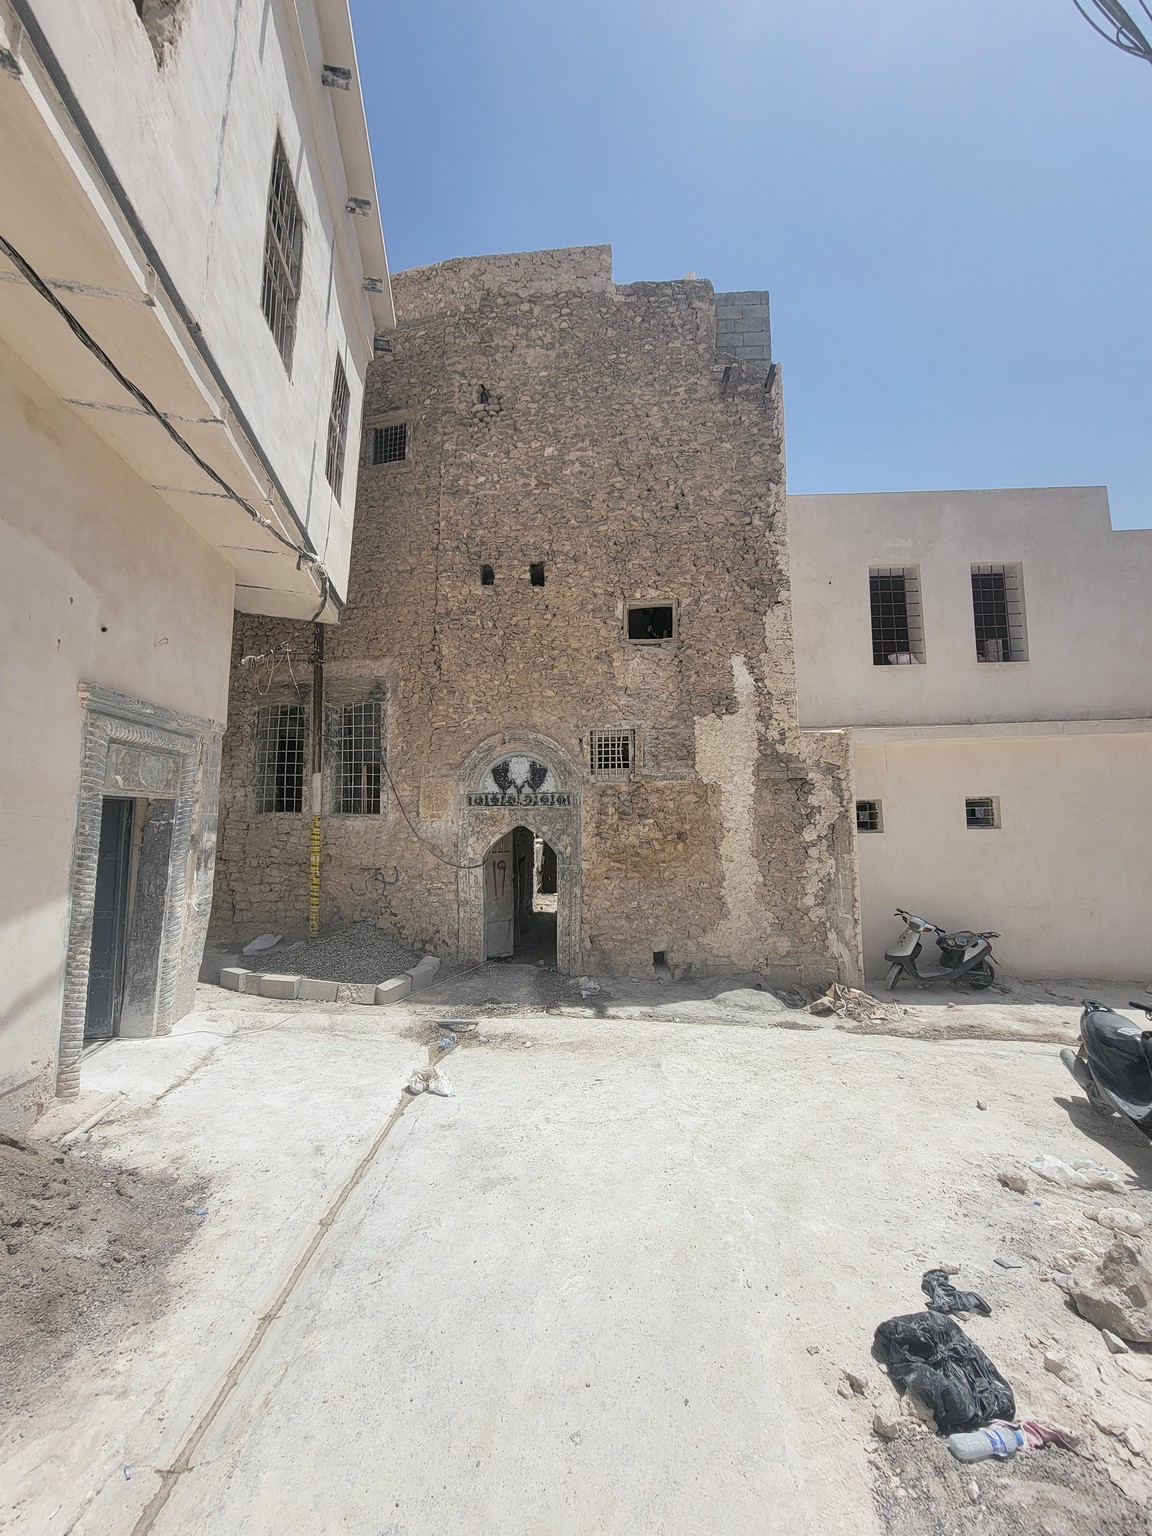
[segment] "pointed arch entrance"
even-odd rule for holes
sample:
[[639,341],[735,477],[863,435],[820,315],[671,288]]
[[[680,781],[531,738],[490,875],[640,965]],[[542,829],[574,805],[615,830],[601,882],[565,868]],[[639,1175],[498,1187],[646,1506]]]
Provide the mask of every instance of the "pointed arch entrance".
[[[465,963],[488,959],[491,946],[507,952],[508,935],[497,924],[512,922],[511,939],[515,951],[516,902],[523,905],[529,873],[517,870],[517,860],[534,859],[536,839],[554,855],[556,967],[565,974],[578,974],[581,968],[579,824],[579,780],[570,759],[556,744],[536,735],[522,733],[487,742],[473,753],[463,769],[461,803],[461,863],[470,867],[459,870],[460,954]],[[503,871],[489,869],[496,849],[506,862]],[[496,880],[491,903],[487,889],[488,880]]]

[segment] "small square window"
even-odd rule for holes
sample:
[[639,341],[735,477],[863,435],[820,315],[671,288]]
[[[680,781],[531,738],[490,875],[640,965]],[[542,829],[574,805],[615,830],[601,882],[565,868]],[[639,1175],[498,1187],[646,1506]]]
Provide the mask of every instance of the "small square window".
[[408,434],[408,423],[396,424],[372,428],[371,461],[374,465],[404,461],[407,456]]
[[966,799],[965,804],[966,824],[968,828],[1000,828],[1000,818],[999,802],[997,797],[976,797]]
[[631,775],[634,758],[634,732],[630,729],[618,729],[594,730],[589,735],[589,766],[592,779],[601,782],[627,780]]
[[1022,572],[1019,565],[972,565],[971,576],[976,652],[978,661],[988,663],[1026,661],[1027,657],[1023,602]]
[[870,569],[869,576],[873,665],[922,665],[925,659],[919,572],[917,567],[884,567]]
[[305,757],[308,735],[304,708],[299,704],[278,704],[257,709],[255,717],[255,813],[262,814],[290,812],[299,813],[303,808]]
[[543,587],[545,584],[545,568],[543,562],[532,562],[529,567],[530,581],[531,585],[535,587]]
[[673,640],[676,636],[676,612],[674,603],[628,603],[626,615],[626,633],[629,641],[644,644],[657,644]]
[[858,832],[879,832],[883,831],[882,812],[882,806],[880,800],[856,800],[856,827]]

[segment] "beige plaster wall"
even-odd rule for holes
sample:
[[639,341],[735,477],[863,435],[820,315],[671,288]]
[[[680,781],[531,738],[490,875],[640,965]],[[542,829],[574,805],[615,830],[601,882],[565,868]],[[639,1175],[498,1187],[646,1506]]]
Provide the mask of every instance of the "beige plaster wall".
[[0,441],[4,448],[4,472],[0,484],[0,659],[4,725],[0,742],[0,1124],[18,1123],[51,1095],[68,920],[68,898],[82,729],[77,684],[91,681],[175,710],[222,721],[226,711],[233,569],[132,473],[6,349],[0,346]]
[[[883,832],[857,835],[866,970],[871,977],[884,974],[883,950],[902,929],[893,912],[898,905],[945,926],[1000,930],[994,949],[1006,972],[1033,977],[1149,978],[1152,955],[1152,850],[1152,732],[1090,734],[854,742],[856,796],[882,800]],[[965,825],[965,797],[999,796],[1002,828],[971,830]]]
[[[1152,573],[1152,530],[1111,531],[1106,491],[1089,488],[789,496],[789,536],[801,725],[814,727],[1144,717],[1152,710],[1152,626],[1148,621]],[[892,565],[920,567],[926,661],[923,666],[876,666],[872,664],[868,567]],[[1023,663],[979,663],[975,653],[970,568],[978,563],[1022,564],[1028,657]]]

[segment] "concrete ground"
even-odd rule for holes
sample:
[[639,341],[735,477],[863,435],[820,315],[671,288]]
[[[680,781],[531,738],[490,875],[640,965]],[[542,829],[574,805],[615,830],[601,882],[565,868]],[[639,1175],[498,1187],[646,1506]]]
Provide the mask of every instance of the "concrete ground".
[[[1098,1430],[1096,1418],[1152,1436],[1152,1358],[1113,1355],[1044,1278],[1059,1251],[1092,1235],[1084,1199],[1034,1180],[1025,1198],[1000,1186],[995,1173],[1043,1154],[1098,1156],[1130,1177],[1132,1207],[1152,1216],[1152,1148],[1085,1111],[1049,1040],[1074,1037],[1076,1012],[1062,997],[909,998],[903,1038],[828,1027],[751,988],[615,1002],[571,987],[547,1015],[515,997],[556,984],[521,967],[485,968],[406,1008],[279,1007],[202,988],[201,1005],[167,1040],[113,1043],[86,1060],[82,1102],[42,1128],[52,1134],[104,1112],[82,1139],[87,1154],[208,1184],[204,1216],[173,1270],[170,1301],[101,1346],[84,1344],[5,1429],[0,1529],[85,1536],[329,1536],[627,1532],[880,1536],[902,1485],[871,1429],[875,1412],[899,1418],[898,1398],[868,1352],[878,1322],[921,1307],[920,1273],[939,1263],[961,1265],[957,1283],[985,1294],[994,1313],[967,1326],[1015,1387],[1020,1411],[1081,1429],[1120,1511],[1078,1531],[1146,1531],[1144,1458]],[[456,1097],[402,1094],[440,1019],[466,1013],[479,1024],[443,1062]],[[1024,1529],[994,1522],[937,1524],[926,1515],[899,1531]],[[1068,1382],[1043,1369],[1051,1349],[1068,1357]],[[844,1370],[863,1377],[867,1394],[845,1393]]]

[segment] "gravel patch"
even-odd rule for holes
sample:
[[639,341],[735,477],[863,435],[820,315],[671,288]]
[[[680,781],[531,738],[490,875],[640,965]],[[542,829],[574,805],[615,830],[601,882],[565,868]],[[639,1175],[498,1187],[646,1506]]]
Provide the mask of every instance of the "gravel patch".
[[350,925],[297,947],[275,949],[243,962],[254,967],[303,975],[313,979],[349,983],[379,983],[416,965],[423,953],[404,947],[394,935],[372,924],[361,923]]

